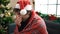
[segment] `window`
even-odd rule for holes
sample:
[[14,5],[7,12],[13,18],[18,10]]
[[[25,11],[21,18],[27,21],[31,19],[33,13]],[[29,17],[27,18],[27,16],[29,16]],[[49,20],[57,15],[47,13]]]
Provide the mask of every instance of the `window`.
[[35,0],[35,10],[40,12],[44,14],[55,14],[56,16],[60,16],[60,0]]
[[56,4],[56,1],[58,0],[48,0],[49,3],[47,4]]
[[48,14],[56,14],[56,5],[49,5],[48,8]]
[[58,5],[57,11],[57,15],[60,15],[60,5]]
[[58,4],[60,4],[60,0],[58,0]]

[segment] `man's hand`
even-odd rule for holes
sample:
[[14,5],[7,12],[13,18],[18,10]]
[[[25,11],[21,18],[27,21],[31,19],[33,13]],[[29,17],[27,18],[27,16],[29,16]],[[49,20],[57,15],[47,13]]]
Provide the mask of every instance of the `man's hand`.
[[22,18],[21,16],[17,15],[16,16],[15,23],[19,26],[21,26]]

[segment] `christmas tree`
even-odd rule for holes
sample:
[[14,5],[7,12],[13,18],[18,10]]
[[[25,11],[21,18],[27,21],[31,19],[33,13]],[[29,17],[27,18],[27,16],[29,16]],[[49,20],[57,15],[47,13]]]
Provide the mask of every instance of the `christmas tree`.
[[8,24],[13,22],[12,17],[11,17],[13,13],[10,12],[11,8],[12,7],[8,7],[8,5],[10,2],[10,0],[0,0],[0,34],[6,34],[8,28]]

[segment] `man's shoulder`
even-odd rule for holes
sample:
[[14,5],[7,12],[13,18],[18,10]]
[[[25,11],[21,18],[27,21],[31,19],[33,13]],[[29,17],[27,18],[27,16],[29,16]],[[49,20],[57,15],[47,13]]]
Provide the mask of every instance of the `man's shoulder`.
[[41,17],[37,14],[35,14],[34,19],[40,20],[44,19]]
[[40,22],[45,23],[43,18],[36,14],[34,17],[33,22],[39,23]]

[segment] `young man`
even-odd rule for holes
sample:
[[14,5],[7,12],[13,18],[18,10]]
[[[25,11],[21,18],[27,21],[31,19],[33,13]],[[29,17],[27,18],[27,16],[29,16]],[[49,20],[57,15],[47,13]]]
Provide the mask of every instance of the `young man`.
[[14,12],[16,16],[15,23],[16,23],[16,27],[14,31],[14,34],[48,34],[46,27],[46,25],[43,19],[35,13],[30,4],[30,1],[28,0],[22,0],[18,1],[14,9]]

